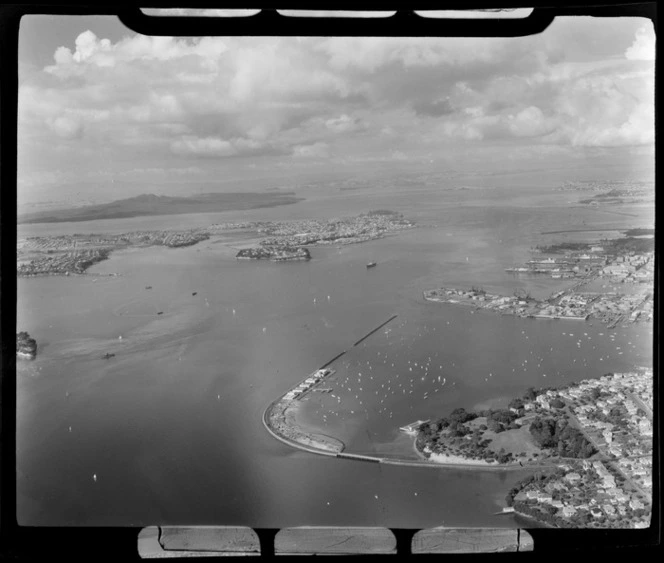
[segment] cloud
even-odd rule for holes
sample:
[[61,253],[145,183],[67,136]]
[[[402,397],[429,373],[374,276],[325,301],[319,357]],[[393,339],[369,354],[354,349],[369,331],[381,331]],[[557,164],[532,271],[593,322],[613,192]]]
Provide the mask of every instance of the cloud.
[[546,118],[540,109],[533,106],[531,106],[514,115],[510,115],[508,119],[508,127],[511,133],[518,137],[527,137],[540,136],[551,132],[555,129],[556,125],[554,120]]
[[293,148],[293,156],[297,158],[326,158],[329,154],[329,144],[322,142],[317,142],[309,145],[298,145]]
[[81,122],[76,119],[65,116],[61,116],[47,121],[48,126],[53,130],[58,137],[65,139],[73,139],[81,137],[83,130]]
[[637,146],[654,142],[654,32],[637,21],[598,22],[589,17],[556,20],[542,35],[522,38],[205,37],[183,38],[128,35],[112,42],[88,30],[54,50],[52,65],[23,71],[19,88],[19,151],[27,163],[59,163],[67,150],[74,166],[108,160],[132,168],[149,169],[167,154],[175,168],[187,169],[201,159],[238,162],[240,158],[276,157],[286,162],[316,163],[316,159],[376,160],[391,154],[407,154],[409,161],[425,154],[453,154],[458,145],[475,148],[486,145],[501,147],[559,146],[563,148]]
[[638,29],[633,44],[625,51],[625,57],[630,60],[644,60],[653,61],[655,58],[655,36],[652,27],[643,26]]
[[342,133],[355,131],[363,127],[362,126],[360,119],[356,117],[350,117],[345,114],[338,117],[332,118],[325,121],[325,126],[330,130],[336,133]]
[[434,117],[438,117],[450,114],[454,112],[452,105],[450,102],[449,97],[441,100],[434,100],[430,101],[426,100],[418,100],[413,103],[413,110],[419,115],[424,115]]
[[187,136],[171,143],[171,149],[175,154],[212,157],[224,157],[231,156],[237,153],[235,147],[228,141],[214,137],[200,138],[191,136]]

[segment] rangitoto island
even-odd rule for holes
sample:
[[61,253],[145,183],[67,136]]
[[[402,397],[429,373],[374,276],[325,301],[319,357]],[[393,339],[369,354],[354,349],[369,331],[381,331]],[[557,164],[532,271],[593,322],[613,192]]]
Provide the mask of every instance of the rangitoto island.
[[259,260],[261,259],[275,261],[285,261],[310,260],[311,256],[308,249],[300,247],[278,246],[259,246],[254,248],[243,249],[238,252],[236,256],[237,259],[250,259]]
[[37,352],[37,341],[29,336],[28,332],[23,331],[16,334],[16,354],[17,358],[32,360],[36,358]]
[[17,224],[34,223],[50,223],[91,221],[105,219],[116,219],[146,216],[220,212],[262,208],[293,204],[305,199],[297,196],[292,192],[238,192],[236,193],[209,193],[186,197],[179,197],[150,194],[144,194],[134,197],[101,204],[89,205],[74,208],[45,211],[19,215]]

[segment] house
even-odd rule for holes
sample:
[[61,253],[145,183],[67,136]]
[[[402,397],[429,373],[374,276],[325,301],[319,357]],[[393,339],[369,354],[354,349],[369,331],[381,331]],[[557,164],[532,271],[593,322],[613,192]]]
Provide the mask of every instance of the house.
[[571,506],[567,506],[563,507],[561,511],[560,511],[564,517],[569,517],[573,516],[576,512],[575,508]]
[[566,480],[570,483],[575,483],[579,481],[580,481],[581,477],[578,473],[574,472],[572,472],[565,475],[564,478]]
[[634,498],[630,500],[629,505],[633,510],[636,510],[644,508],[644,506],[638,499]]

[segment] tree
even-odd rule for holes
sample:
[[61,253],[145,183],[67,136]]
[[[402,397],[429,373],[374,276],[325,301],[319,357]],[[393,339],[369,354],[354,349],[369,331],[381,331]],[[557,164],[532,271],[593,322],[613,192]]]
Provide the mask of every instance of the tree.
[[503,425],[499,422],[495,420],[490,420],[488,423],[488,429],[493,432],[498,433],[503,431]]
[[517,409],[522,409],[524,406],[524,401],[520,398],[514,398],[509,402],[508,407],[511,408]]
[[537,416],[534,421],[530,425],[530,431],[537,444],[542,447],[555,447],[558,442],[555,438],[556,426],[555,420],[551,418],[544,419]]
[[537,393],[533,387],[529,387],[524,394],[524,399],[528,401],[532,401],[533,400],[537,397]]
[[564,408],[565,404],[561,399],[557,398],[556,398],[549,402],[551,406],[558,409]]
[[455,422],[464,423],[468,421],[472,420],[478,416],[474,413],[469,413],[463,408],[460,407],[455,409],[450,413],[449,417],[450,423]]

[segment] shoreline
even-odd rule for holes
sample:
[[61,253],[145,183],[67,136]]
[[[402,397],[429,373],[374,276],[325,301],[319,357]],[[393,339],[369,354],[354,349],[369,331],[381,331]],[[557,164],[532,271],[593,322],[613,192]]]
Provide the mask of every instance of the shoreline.
[[262,415],[262,422],[266,429],[274,438],[287,445],[306,452],[341,459],[370,462],[391,465],[445,469],[455,469],[489,471],[533,471],[545,469],[549,466],[520,466],[516,464],[486,464],[457,461],[438,462],[429,460],[417,452],[414,441],[412,446],[418,455],[418,459],[403,459],[353,453],[345,451],[345,444],[339,439],[316,432],[309,431],[298,424],[294,422],[294,413],[285,413],[290,408],[286,405],[281,413],[275,413],[274,408],[280,409],[284,404],[281,398],[269,404]]

